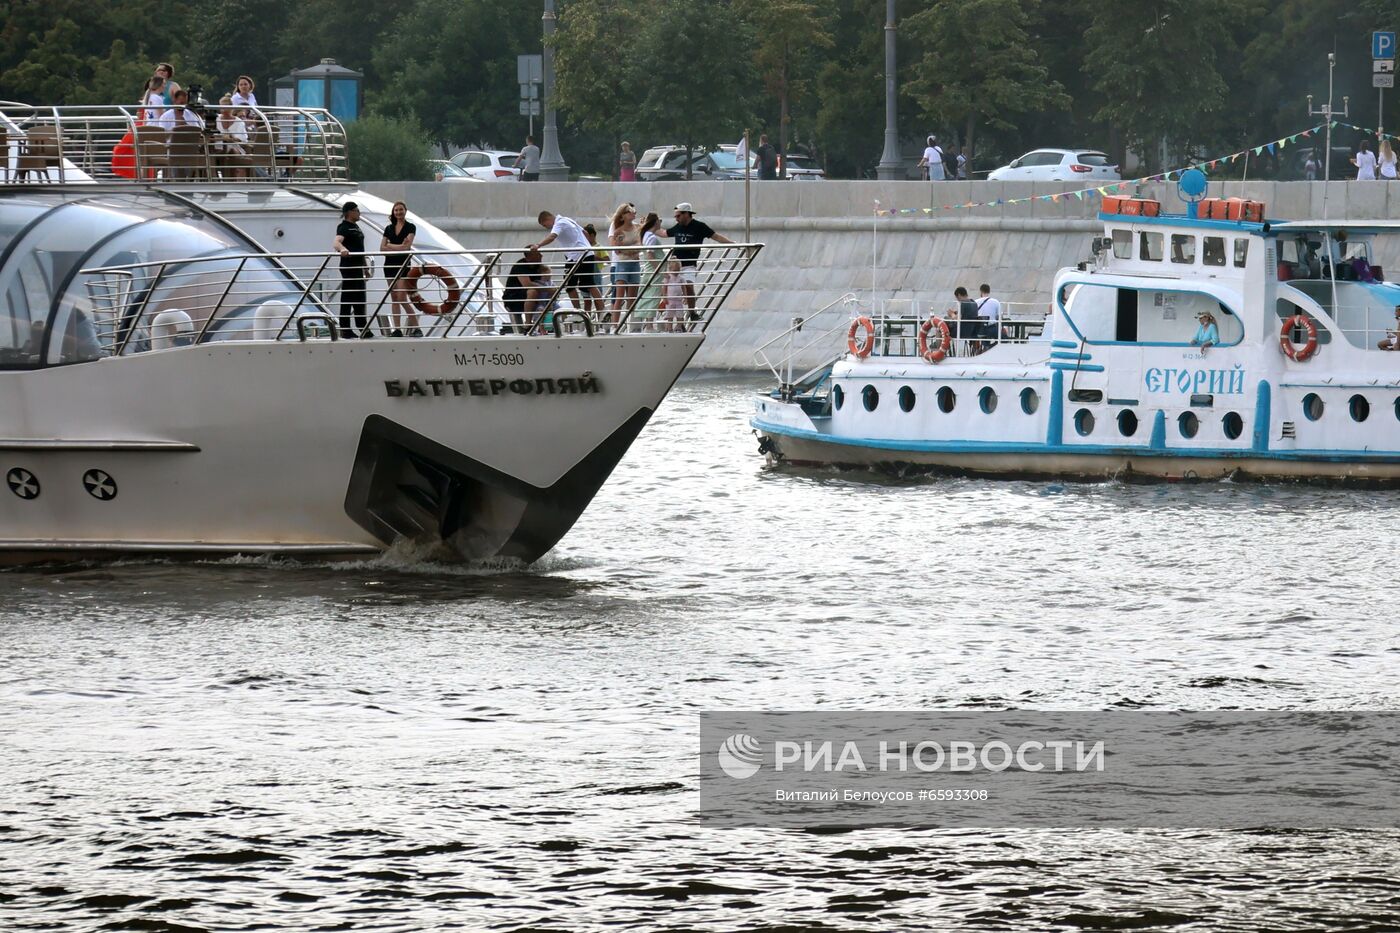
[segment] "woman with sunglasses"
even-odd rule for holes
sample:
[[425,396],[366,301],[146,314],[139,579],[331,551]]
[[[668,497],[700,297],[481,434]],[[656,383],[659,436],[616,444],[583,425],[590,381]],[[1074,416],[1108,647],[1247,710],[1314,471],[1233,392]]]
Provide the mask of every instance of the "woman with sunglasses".
[[612,255],[613,321],[617,323],[625,309],[630,306],[636,297],[641,278],[640,257],[638,247],[641,241],[641,232],[636,222],[636,208],[631,202],[618,205],[611,219],[609,241],[615,248]]

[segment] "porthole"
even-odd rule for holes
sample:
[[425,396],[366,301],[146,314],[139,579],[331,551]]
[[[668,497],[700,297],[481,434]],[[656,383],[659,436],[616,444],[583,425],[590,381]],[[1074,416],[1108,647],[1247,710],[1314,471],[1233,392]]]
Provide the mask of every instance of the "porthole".
[[[1039,403],[1039,396],[1035,389],[1027,387],[1020,392],[1020,402],[1022,410],[1026,414],[1033,414],[1037,411]],[[1400,420],[1400,398],[1397,398],[1397,420]]]
[[1117,417],[1118,428],[1122,436],[1127,437],[1131,437],[1135,435],[1139,425],[1139,419],[1133,411],[1125,409],[1120,411]]
[[937,394],[937,401],[939,409],[944,413],[949,413],[954,410],[956,403],[956,395],[952,388],[948,386],[939,387]]
[[1309,393],[1304,396],[1302,403],[1303,411],[1306,418],[1311,421],[1316,421],[1320,419],[1324,413],[1325,405],[1323,401],[1319,395],[1315,393]]
[[1223,431],[1226,437],[1231,440],[1237,439],[1242,435],[1243,429],[1243,418],[1236,412],[1229,412],[1222,417],[1222,425]]
[[878,407],[879,401],[879,394],[877,389],[872,385],[866,385],[862,391],[862,402],[866,411],[871,412],[875,411]]
[[1080,436],[1088,436],[1093,432],[1095,425],[1095,419],[1093,413],[1087,409],[1081,409],[1076,412],[1074,419],[1075,429]]
[[1394,404],[1395,415],[1397,420],[1400,421],[1400,396],[1398,396]]
[[904,412],[908,413],[914,409],[916,401],[916,396],[914,390],[908,386],[900,387],[898,394],[898,401],[900,409]]
[[996,410],[998,399],[996,391],[991,386],[985,386],[979,392],[979,405],[983,413],[990,414]]
[[1188,411],[1182,413],[1178,418],[1178,427],[1181,437],[1189,439],[1195,437],[1199,430],[1199,417],[1193,412]]
[[1370,410],[1370,405],[1366,397],[1360,394],[1355,394],[1349,400],[1349,412],[1353,420],[1357,422],[1365,422],[1369,416]]
[[833,386],[832,393],[832,397],[833,405],[836,410],[840,410],[844,403],[844,397],[845,393],[841,385]]

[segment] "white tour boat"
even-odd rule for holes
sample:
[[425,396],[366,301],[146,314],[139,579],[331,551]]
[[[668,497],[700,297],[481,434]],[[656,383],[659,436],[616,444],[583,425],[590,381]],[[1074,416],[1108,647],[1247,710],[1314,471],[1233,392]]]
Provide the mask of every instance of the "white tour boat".
[[[382,254],[372,253],[366,300],[376,339],[347,340],[338,326],[342,279],[331,245],[344,202],[358,202],[371,251],[391,205],[354,188],[345,171],[344,129],[325,111],[267,108],[255,111],[247,145],[234,157],[198,133],[177,135],[139,124],[136,108],[0,106],[0,394],[7,400],[0,418],[0,562],[136,553],[367,556],[404,539],[449,557],[536,560],[553,546],[578,518],[702,343],[709,322],[758,249],[754,246],[700,246],[694,315],[661,321],[648,288],[606,329],[568,307],[560,286],[568,265],[559,251],[545,251],[552,282],[517,333],[504,334],[503,281],[520,252],[470,252],[418,217],[411,288],[423,336],[390,338]],[[675,248],[666,246],[644,263],[654,284]]]
[[1089,259],[1057,273],[1042,326],[1005,319],[976,339],[960,339],[943,314],[909,316],[860,308],[849,326],[849,352],[803,376],[780,375],[781,387],[754,400],[752,423],[769,461],[1013,477],[1201,479],[1228,477],[1390,483],[1400,480],[1400,352],[1388,352],[1400,327],[1400,291],[1371,260],[1375,235],[1400,232],[1400,222],[1270,221],[1255,202],[1212,199],[1191,204],[1183,215],[1162,215],[1157,201],[1106,197]]

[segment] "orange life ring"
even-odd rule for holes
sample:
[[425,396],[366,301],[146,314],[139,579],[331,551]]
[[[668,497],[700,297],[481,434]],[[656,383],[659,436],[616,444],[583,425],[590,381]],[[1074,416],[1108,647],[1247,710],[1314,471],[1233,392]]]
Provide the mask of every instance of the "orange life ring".
[[[866,359],[872,352],[875,345],[875,330],[872,320],[866,316],[862,316],[853,321],[848,331],[848,350],[858,359]],[[857,340],[857,333],[863,330],[865,334],[858,344]]]
[[[1318,346],[1318,328],[1316,323],[1310,318],[1302,314],[1296,314],[1285,320],[1280,333],[1280,346],[1283,353],[1290,359],[1300,362],[1304,362],[1313,356]],[[1301,327],[1305,329],[1308,335],[1305,344],[1300,348],[1293,343],[1291,332],[1296,327]]]
[[[461,290],[457,282],[447,270],[440,266],[432,264],[426,264],[421,266],[415,266],[410,269],[405,277],[409,285],[409,298],[415,309],[424,314],[436,316],[449,314],[456,309],[461,299]],[[419,278],[426,275],[440,279],[447,291],[446,299],[441,304],[425,301],[419,290]]]
[[[949,327],[943,319],[935,315],[931,317],[921,325],[918,336],[918,351],[920,356],[928,362],[937,364],[947,357],[948,351],[951,344],[951,335]],[[930,347],[929,336],[936,329],[938,333],[938,342]]]

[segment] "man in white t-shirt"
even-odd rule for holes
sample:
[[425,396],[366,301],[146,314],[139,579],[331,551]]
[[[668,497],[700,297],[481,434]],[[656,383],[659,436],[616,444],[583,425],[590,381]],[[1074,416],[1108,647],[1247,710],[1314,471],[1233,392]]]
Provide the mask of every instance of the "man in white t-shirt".
[[597,259],[582,227],[573,219],[542,210],[537,217],[538,225],[551,232],[531,248],[540,249],[556,242],[565,250],[565,258],[570,267],[564,285],[575,308],[581,311],[585,309],[579,298],[579,290],[583,289],[587,297],[591,299],[595,308],[602,308],[602,294],[598,284],[599,272]]
[[172,106],[159,115],[156,121],[158,125],[167,130],[173,130],[178,124],[190,125],[202,129],[205,125],[203,119],[187,107],[188,99],[187,93],[182,89],[174,92],[172,96]]
[[978,335],[979,339],[986,341],[995,341],[999,334],[999,321],[1001,313],[1001,303],[991,295],[990,285],[984,283],[980,287],[980,296],[977,304],[977,313],[980,320]]
[[943,158],[943,150],[937,145],[937,136],[931,135],[927,137],[927,146],[923,154],[920,165],[927,166],[929,180],[936,181],[945,180],[946,176]]

